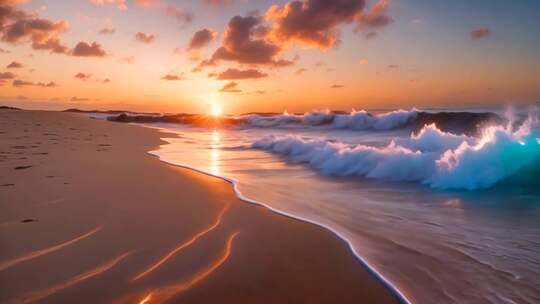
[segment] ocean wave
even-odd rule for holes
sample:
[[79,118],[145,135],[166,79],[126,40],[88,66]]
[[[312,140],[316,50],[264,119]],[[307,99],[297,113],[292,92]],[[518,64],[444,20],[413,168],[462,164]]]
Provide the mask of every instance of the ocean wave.
[[396,138],[387,146],[380,148],[363,145],[354,145],[328,141],[323,138],[313,139],[290,135],[277,137],[267,136],[253,143],[251,147],[266,150],[288,157],[290,161],[297,163],[305,163],[327,175],[346,176],[356,176],[391,181],[414,181],[440,189],[464,189],[471,190],[488,188],[509,177],[537,161],[540,156],[540,144],[537,119],[530,117],[516,128],[509,122],[507,126],[497,125],[483,128],[481,136],[474,137],[443,132],[433,124],[424,126],[417,134],[413,134],[408,138]]
[[280,127],[298,124],[306,126],[327,126],[331,128],[340,129],[365,130],[389,130],[402,127],[408,125],[416,119],[418,115],[418,110],[413,109],[411,110],[398,110],[378,115],[371,114],[366,111],[353,111],[347,114],[333,112],[328,110],[307,112],[302,115],[285,113],[280,115],[269,115],[250,114],[239,118],[247,125],[257,127]]
[[457,134],[476,134],[481,127],[488,124],[499,124],[504,121],[496,114],[488,112],[428,112],[413,109],[409,110],[399,110],[378,114],[373,114],[363,110],[359,111],[354,110],[349,113],[326,110],[309,112],[302,114],[291,114],[287,113],[279,114],[273,113],[269,114],[255,113],[236,116],[225,116],[217,117],[199,114],[135,115],[128,113],[123,113],[119,115],[107,116],[108,120],[117,122],[132,123],[167,123],[191,125],[203,127],[275,128],[285,129],[292,128],[300,128],[305,129],[314,128],[318,129],[323,128],[327,129],[381,131],[408,128],[418,133],[424,126],[435,123],[440,130]]

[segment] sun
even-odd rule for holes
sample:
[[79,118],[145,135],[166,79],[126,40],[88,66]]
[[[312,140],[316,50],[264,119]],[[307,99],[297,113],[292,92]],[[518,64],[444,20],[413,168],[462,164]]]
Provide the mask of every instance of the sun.
[[222,109],[219,104],[215,103],[212,103],[211,106],[211,115],[215,117],[219,117],[222,116],[223,112]]

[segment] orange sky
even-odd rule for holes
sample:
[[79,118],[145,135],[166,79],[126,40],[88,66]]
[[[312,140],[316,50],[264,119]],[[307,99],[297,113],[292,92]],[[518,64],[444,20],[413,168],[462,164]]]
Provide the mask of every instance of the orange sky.
[[[458,0],[451,8],[442,1],[387,1],[339,0],[327,7],[314,0],[303,0],[303,7],[287,1],[214,1],[133,1],[111,0],[45,1],[0,0],[0,5],[10,10],[0,22],[0,103],[30,108],[64,109],[68,107],[114,109],[166,112],[208,112],[216,103],[227,113],[255,111],[303,111],[319,108],[344,109],[409,107],[538,102],[540,98],[540,72],[538,26],[538,3],[526,0],[521,6],[509,7],[496,0],[488,8]],[[16,31],[18,24],[25,24],[24,31]]]

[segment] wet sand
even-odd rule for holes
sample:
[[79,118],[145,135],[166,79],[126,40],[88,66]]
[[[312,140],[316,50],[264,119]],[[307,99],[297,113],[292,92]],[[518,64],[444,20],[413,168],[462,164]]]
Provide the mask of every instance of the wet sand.
[[266,209],[238,200],[229,184],[222,180],[168,165],[145,153],[164,143],[159,138],[165,136],[157,130],[91,119],[78,114],[54,112],[0,110],[0,303],[314,303],[396,303],[397,299],[358,262],[344,242],[325,229],[275,214]]

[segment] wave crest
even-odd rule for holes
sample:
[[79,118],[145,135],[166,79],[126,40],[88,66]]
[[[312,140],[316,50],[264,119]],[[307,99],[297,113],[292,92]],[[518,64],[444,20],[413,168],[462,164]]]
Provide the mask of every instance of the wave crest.
[[306,163],[325,174],[341,176],[355,176],[392,181],[415,181],[440,189],[466,189],[471,190],[488,188],[509,177],[536,161],[540,156],[540,143],[536,119],[527,119],[515,132],[511,126],[494,126],[486,127],[481,137],[477,138],[443,132],[434,125],[427,125],[416,135],[405,138],[394,139],[388,146],[380,148],[363,145],[353,145],[329,141],[325,139],[308,139],[291,135],[281,137],[267,136],[253,143],[251,147],[266,150],[286,156],[293,162]]
[[413,109],[411,110],[398,110],[378,115],[374,115],[365,111],[353,111],[347,114],[333,112],[328,110],[324,111],[314,111],[305,113],[302,115],[290,114],[286,113],[279,115],[266,116],[257,114],[252,114],[241,117],[247,125],[258,127],[274,127],[289,126],[294,124],[298,124],[306,126],[321,126],[325,125],[331,128],[340,129],[365,130],[389,130],[402,127],[411,123],[417,118],[418,110]]

